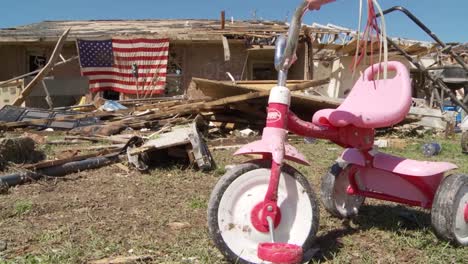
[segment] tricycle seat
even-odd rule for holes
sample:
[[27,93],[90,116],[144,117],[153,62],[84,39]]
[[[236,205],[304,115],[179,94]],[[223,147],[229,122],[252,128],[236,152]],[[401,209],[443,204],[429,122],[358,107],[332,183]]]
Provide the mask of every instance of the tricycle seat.
[[401,63],[396,61],[388,62],[388,70],[396,72],[395,77],[384,80],[375,80],[374,77],[380,70],[382,76],[383,68],[383,64],[375,64],[367,68],[362,76],[358,80],[344,102],[336,109],[324,109],[315,113],[313,117],[313,123],[320,125],[330,125],[336,127],[342,127],[350,125],[362,128],[378,128],[391,126],[403,120],[407,114],[411,106],[412,99],[411,88],[411,83],[408,69]]

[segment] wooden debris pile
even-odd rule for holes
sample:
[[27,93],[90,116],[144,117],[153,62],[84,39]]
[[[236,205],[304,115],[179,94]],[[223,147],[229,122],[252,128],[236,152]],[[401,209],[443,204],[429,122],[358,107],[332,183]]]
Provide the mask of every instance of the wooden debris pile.
[[[269,90],[247,92],[221,98],[193,100],[179,97],[128,100],[119,102],[127,108],[109,112],[100,110],[100,105],[74,106],[69,109],[80,109],[80,112],[67,112],[59,114],[45,114],[46,118],[27,116],[29,117],[19,120],[12,118],[11,110],[5,117],[0,110],[0,130],[24,133],[35,131],[40,134],[54,133],[58,130],[65,130],[66,136],[62,139],[50,139],[39,138],[43,145],[56,145],[57,158],[23,166],[26,172],[1,177],[0,181],[12,186],[43,175],[60,176],[70,172],[126,161],[142,171],[151,167],[151,159],[158,165],[162,163],[161,154],[184,159],[200,169],[210,169],[214,167],[214,162],[203,138],[223,137],[224,133],[248,128],[256,132],[264,126],[267,98]],[[318,81],[307,81],[291,86],[291,90],[300,90],[326,83],[327,79]],[[51,124],[59,124],[93,118],[96,122],[78,126],[74,125],[51,129]],[[89,146],[83,146],[87,141]]]
[[[263,91],[256,91],[210,100],[197,99],[197,100],[182,99],[178,97],[161,100],[157,98],[145,100],[131,100],[122,103],[127,109],[108,112],[98,110],[73,114],[69,114],[47,118],[40,118],[9,122],[0,117],[0,130],[6,131],[29,127],[42,127],[53,122],[64,122],[93,118],[97,118],[101,121],[93,125],[76,127],[70,130],[70,134],[85,136],[108,136],[121,133],[124,129],[140,130],[145,129],[158,130],[190,122],[198,115],[214,126],[222,127],[228,129],[233,129],[237,126],[242,127],[252,126],[257,127],[264,127],[266,100],[270,90]],[[325,83],[329,80],[320,80],[318,81],[308,81],[292,86],[290,90],[301,90]]]

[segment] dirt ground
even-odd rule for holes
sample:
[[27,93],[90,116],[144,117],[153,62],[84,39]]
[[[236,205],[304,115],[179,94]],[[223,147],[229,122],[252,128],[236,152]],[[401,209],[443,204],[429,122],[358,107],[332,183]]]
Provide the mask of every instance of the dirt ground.
[[[206,210],[210,192],[224,171],[224,166],[242,161],[244,158],[232,158],[233,150],[212,152],[219,168],[206,173],[174,164],[154,169],[148,175],[133,170],[128,173],[115,165],[98,169],[71,174],[63,178],[48,179],[16,187],[0,195],[0,263],[83,263],[108,257],[150,255],[153,263],[224,263],[223,258],[209,238],[206,221]],[[332,218],[321,207],[320,224],[316,245],[319,251],[311,263],[464,263],[468,257],[468,250],[437,239],[431,230],[429,212],[384,202],[367,200],[358,217],[349,223]],[[313,163],[312,167],[296,166],[309,180],[317,195],[320,177],[343,149],[323,141],[311,144],[294,143]],[[460,153],[459,140],[444,140],[444,151],[436,158],[455,162],[468,174],[467,156]],[[428,139],[410,140],[406,149],[390,149],[389,152],[400,153],[415,158],[422,158],[419,145]]]

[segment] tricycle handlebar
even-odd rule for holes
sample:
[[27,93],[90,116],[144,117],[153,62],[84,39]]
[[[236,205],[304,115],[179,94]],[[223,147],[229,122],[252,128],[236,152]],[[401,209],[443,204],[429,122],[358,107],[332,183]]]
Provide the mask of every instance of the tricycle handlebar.
[[303,1],[297,8],[291,20],[291,23],[289,27],[287,41],[286,39],[286,44],[285,48],[278,65],[279,70],[288,70],[294,61],[295,53],[297,46],[297,44],[301,27],[303,14],[308,5],[308,1]]
[[278,86],[285,86],[287,78],[287,72],[291,65],[295,62],[296,58],[296,50],[302,23],[302,18],[304,14],[307,9],[319,9],[321,5],[335,1],[336,0],[303,0],[300,4],[296,9],[291,21],[288,32],[288,36],[286,40],[285,40],[284,36],[280,36],[277,42],[276,48],[275,59],[275,66],[278,72]]

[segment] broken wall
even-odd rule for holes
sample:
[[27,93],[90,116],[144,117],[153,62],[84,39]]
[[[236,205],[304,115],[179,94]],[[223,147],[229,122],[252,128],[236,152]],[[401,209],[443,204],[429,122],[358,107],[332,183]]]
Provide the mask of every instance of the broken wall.
[[[187,50],[186,70],[188,83],[186,83],[191,98],[202,98],[203,94],[190,85],[190,81],[192,77],[223,81],[230,80],[226,72],[230,73],[236,81],[243,80],[260,80],[257,76],[268,76],[262,80],[277,80],[277,73],[274,69],[274,49],[269,48],[261,49],[249,50],[243,42],[229,42],[230,56],[230,61],[224,61],[224,50],[221,41],[218,43],[213,43],[209,44],[203,43],[193,43],[188,45]],[[297,55],[298,59],[288,72],[288,80],[304,80],[305,56],[304,44],[298,45]],[[255,76],[255,66],[265,67],[265,73]]]
[[[0,45],[0,58],[2,59],[2,63],[0,65],[0,81],[10,79],[26,72],[26,54],[24,46],[14,45]],[[0,86],[0,107],[7,104],[11,104],[13,101],[19,94],[23,86],[23,82],[21,81],[11,83],[4,85]]]
[[[0,57],[4,62],[0,67],[0,81],[9,79],[39,69],[47,63],[47,59],[51,57],[55,43],[35,43],[22,45],[0,46]],[[46,80],[46,82],[52,82],[57,81],[60,87],[54,87],[58,85],[51,83],[52,88],[58,89],[52,89],[51,93],[54,106],[63,106],[73,104],[77,102],[83,93],[83,81],[80,73],[80,69],[78,59],[54,68],[50,75],[55,80]],[[26,99],[25,105],[31,107],[49,108],[47,107],[41,82],[33,89],[33,93]],[[67,43],[61,53],[67,59],[77,55],[77,51],[74,43]],[[1,89],[0,94],[0,107],[5,104],[10,104],[19,93],[21,89],[18,90],[16,94],[7,99],[5,98],[3,91],[8,89]],[[31,76],[24,79],[26,85],[35,76]],[[60,93],[54,92],[54,90],[60,91]],[[8,90],[9,95],[13,92]]]
[[[78,59],[76,59],[64,65],[62,65],[53,69],[52,73],[50,75],[54,76],[57,79],[61,79],[73,77],[75,78],[81,76],[80,64]],[[68,59],[77,56],[77,50],[75,44],[73,43],[74,44],[69,44],[63,47],[61,54],[63,55],[65,59]],[[48,55],[49,58],[51,54],[51,51]]]
[[[337,59],[332,62],[330,78],[331,80],[326,91],[327,95],[330,97],[339,98],[343,98],[347,93],[354,85],[361,72],[371,65],[368,63],[362,63],[356,67],[356,72],[353,79],[353,74],[352,70],[353,60],[354,56],[344,56]],[[387,59],[390,61],[398,61],[403,63],[409,69],[411,68],[411,64],[405,57],[398,55],[392,55]],[[373,59],[374,63],[377,63],[379,59],[378,55],[375,55]],[[389,72],[389,78],[391,75]]]
[[26,47],[19,45],[0,45],[0,58],[2,59],[2,63],[0,65],[0,81],[9,79],[25,73],[27,72],[26,63],[27,58],[26,57]]
[[246,50],[245,45],[241,43],[230,43],[229,45],[231,57],[229,61],[224,61],[224,50],[221,41],[218,43],[193,43],[186,45],[187,50],[186,71],[189,78],[196,77],[217,80],[230,80],[226,72],[230,72],[236,80],[240,80],[247,53]]

